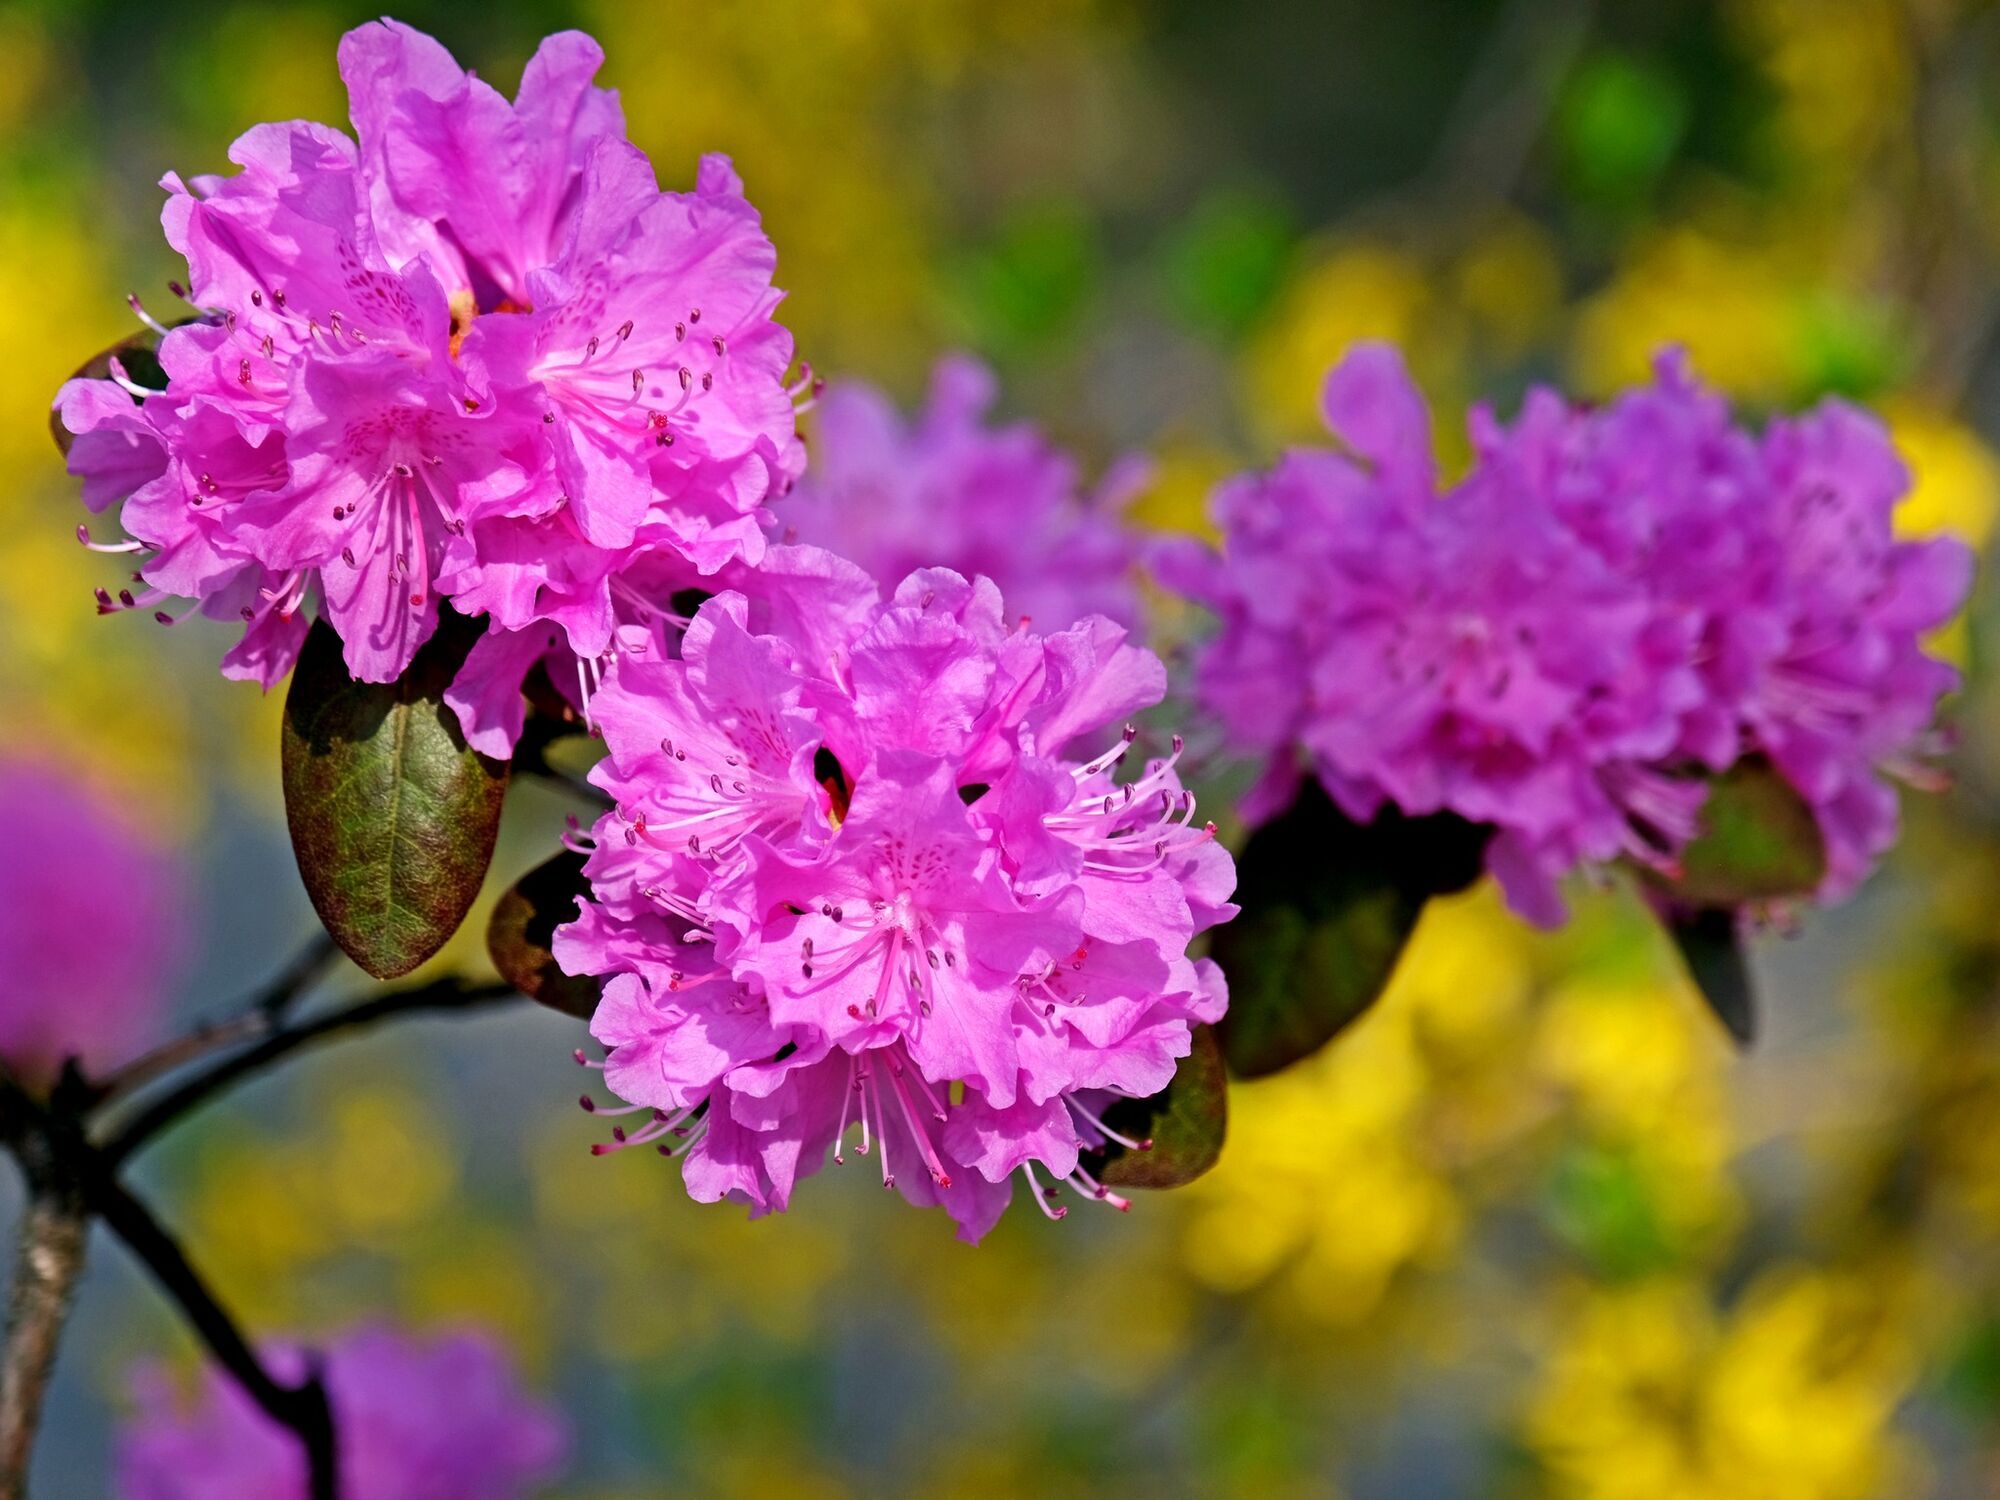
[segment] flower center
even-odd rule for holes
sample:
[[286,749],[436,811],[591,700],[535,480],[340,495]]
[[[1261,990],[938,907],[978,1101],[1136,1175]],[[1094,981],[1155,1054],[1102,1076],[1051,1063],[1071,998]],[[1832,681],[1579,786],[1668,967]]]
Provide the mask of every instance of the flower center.
[[462,288],[452,293],[448,303],[450,316],[449,355],[454,362],[458,360],[463,339],[470,330],[475,319],[483,313],[518,314],[533,312],[533,306],[504,297],[494,306],[483,308],[478,307],[475,295],[470,288]]

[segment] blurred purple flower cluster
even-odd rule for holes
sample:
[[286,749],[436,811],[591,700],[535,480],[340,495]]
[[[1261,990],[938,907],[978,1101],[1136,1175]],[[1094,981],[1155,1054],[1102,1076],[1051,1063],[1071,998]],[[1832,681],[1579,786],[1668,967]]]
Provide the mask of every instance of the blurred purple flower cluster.
[[0,759],[0,827],[6,828],[10,857],[0,862],[0,946],[8,976],[0,1011],[0,1061],[22,1081],[40,1089],[52,1082],[65,1059],[75,1058],[96,1074],[129,1060],[155,1034],[187,945],[186,912],[176,896],[182,873],[143,826],[69,771],[27,760]]
[[607,1087],[647,1120],[603,1149],[649,1145],[682,1158],[690,1194],[773,1210],[855,1130],[889,1185],[917,1204],[942,1204],[974,1240],[1003,1212],[1017,1170],[1053,1214],[1035,1168],[1091,1197],[1111,1197],[1078,1152],[1128,1140],[1103,1122],[1109,1103],[1164,1089],[1197,1023],[1217,1019],[1227,999],[1214,965],[1186,957],[1193,936],[1228,915],[1234,868],[1166,758],[1119,782],[1132,729],[1085,761],[1071,747],[1163,696],[1163,666],[1102,616],[1044,636],[1010,623],[996,587],[943,569],[914,572],[885,603],[855,566],[815,548],[773,549],[757,597],[724,592],[699,608],[675,661],[621,657],[593,701],[609,752],[592,777],[617,803],[597,824],[587,869],[595,896],[554,944],[566,971],[610,976],[593,1022]]
[[[523,1393],[504,1350],[486,1333],[466,1331],[420,1338],[378,1325],[348,1332],[326,1352],[322,1374],[335,1419],[342,1492],[366,1500],[523,1500],[553,1476],[568,1447],[567,1426],[553,1410]],[[214,1368],[204,1371],[196,1401],[180,1400],[166,1371],[148,1366],[135,1381],[137,1406],[116,1452],[120,1500],[304,1500],[308,1493],[307,1460],[295,1435],[271,1422],[232,1379]],[[293,1379],[304,1370],[299,1354],[281,1350],[271,1364]]]
[[811,467],[781,510],[788,539],[825,546],[857,562],[887,591],[913,570],[937,565],[994,581],[1012,608],[1041,630],[1059,629],[1094,613],[1131,628],[1141,623],[1136,568],[1139,544],[1121,509],[1148,476],[1149,464],[1133,457],[1114,465],[1093,494],[1082,492],[1075,462],[1030,424],[986,425],[998,388],[989,368],[961,354],[938,361],[924,408],[907,422],[880,391],[858,381],[834,381],[818,400],[813,425]]
[[1161,578],[1220,617],[1196,664],[1196,692],[1240,750],[1266,759],[1265,775],[1244,806],[1253,822],[1281,812],[1309,769],[1348,816],[1366,822],[1387,804],[1413,815],[1447,811],[1495,829],[1487,861],[1517,911],[1547,925],[1562,920],[1561,878],[1580,863],[1629,857],[1667,870],[1695,832],[1707,774],[1764,756],[1813,808],[1828,849],[1823,899],[1851,891],[1895,837],[1896,800],[1888,775],[1916,772],[1939,697],[1957,683],[1954,669],[1924,652],[1925,633],[1953,616],[1971,584],[1970,551],[1956,540],[1897,541],[1890,518],[1910,479],[1879,422],[1840,400],[1751,433],[1669,353],[1651,383],[1591,409],[1538,389],[1510,427],[1482,408],[1472,414],[1473,465],[1457,485],[1439,484],[1426,408],[1393,349],[1361,345],[1328,376],[1323,411],[1339,448],[1290,452],[1272,469],[1226,483],[1213,501],[1224,549],[1170,543],[1157,556]]

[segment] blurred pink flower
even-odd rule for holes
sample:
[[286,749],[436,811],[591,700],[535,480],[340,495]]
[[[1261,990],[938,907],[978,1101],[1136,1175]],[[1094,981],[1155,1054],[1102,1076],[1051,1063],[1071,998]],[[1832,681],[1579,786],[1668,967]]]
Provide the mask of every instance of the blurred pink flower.
[[1365,822],[1387,802],[1412,815],[1448,811],[1495,829],[1487,861],[1518,911],[1547,925],[1563,919],[1559,880],[1580,863],[1624,857],[1667,866],[1696,830],[1703,771],[1722,771],[1746,755],[1767,755],[1815,808],[1830,850],[1825,899],[1848,892],[1893,839],[1896,804],[1882,773],[1910,767],[1954,672],[1923,652],[1923,632],[1952,615],[1970,584],[1970,553],[1956,541],[1895,542],[1889,516],[1908,479],[1879,423],[1840,402],[1750,435],[1668,355],[1655,383],[1588,410],[1537,390],[1511,430],[1481,409],[1472,418],[1476,462],[1462,483],[1438,490],[1425,407],[1392,348],[1362,344],[1328,376],[1324,411],[1341,449],[1292,451],[1270,472],[1233,479],[1214,498],[1225,546],[1219,556],[1190,541],[1157,549],[1162,580],[1213,609],[1222,625],[1197,659],[1196,690],[1241,750],[1264,758],[1266,774],[1245,805],[1254,822],[1283,810],[1308,766],[1349,816]]
[[[568,1448],[567,1426],[553,1410],[522,1392],[505,1352],[487,1333],[467,1331],[420,1338],[384,1327],[363,1327],[346,1333],[325,1355],[324,1378],[335,1418],[343,1492],[360,1500],[522,1500],[555,1475]],[[306,1462],[295,1435],[271,1423],[229,1377],[210,1368],[192,1405],[180,1399],[166,1371],[148,1367],[136,1379],[137,1411],[118,1442],[117,1469],[120,1500],[304,1500],[308,1490]],[[304,1368],[299,1355],[286,1349],[272,1362],[293,1377]]]
[[69,773],[43,763],[0,759],[0,825],[8,829],[10,858],[0,863],[0,952],[6,955],[7,980],[0,1006],[0,1059],[30,1085],[52,1082],[64,1058],[78,1057],[87,1071],[100,1071],[126,1061],[152,1041],[186,944],[180,874],[142,826]]
[[1853,891],[1894,842],[1898,820],[1893,776],[1929,782],[1925,759],[1943,746],[1933,727],[1940,699],[1959,683],[1956,669],[1926,652],[1926,637],[1961,608],[1972,585],[1974,555],[1959,538],[1896,539],[1892,513],[1910,489],[1910,477],[1885,428],[1873,415],[1838,399],[1751,433],[1734,424],[1724,399],[1698,384],[1678,350],[1661,355],[1654,380],[1596,409],[1571,408],[1549,392],[1535,392],[1511,431],[1480,411],[1473,418],[1478,475],[1498,476],[1511,493],[1532,487],[1564,526],[1643,591],[1655,621],[1651,637],[1697,685],[1665,762],[1722,770],[1747,754],[1767,756],[1813,807],[1826,843],[1829,869],[1819,899],[1835,901]]
[[886,589],[917,568],[936,566],[994,580],[1012,608],[1041,630],[1058,630],[1094,613],[1135,628],[1141,613],[1136,581],[1137,537],[1119,512],[1145,478],[1145,464],[1129,459],[1114,466],[1094,495],[1083,493],[1075,462],[1030,424],[988,425],[997,390],[993,373],[977,360],[961,355],[940,360],[933,373],[927,405],[907,422],[882,393],[859,381],[835,382],[817,400],[810,469],[779,510],[788,538],[831,548],[856,561]]

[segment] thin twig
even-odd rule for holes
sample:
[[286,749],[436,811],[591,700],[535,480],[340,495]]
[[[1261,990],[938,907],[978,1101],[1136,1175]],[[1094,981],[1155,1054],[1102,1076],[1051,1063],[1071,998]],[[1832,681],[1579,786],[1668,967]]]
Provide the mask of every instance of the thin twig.
[[1356,208],[1348,217],[1353,225],[1403,236],[1422,236],[1428,244],[1462,239],[1515,201],[1573,65],[1590,38],[1600,0],[1512,0],[1486,30],[1481,46],[1444,118],[1428,164],[1408,179]]
[[512,767],[515,773],[537,776],[597,806],[606,807],[612,805],[612,799],[600,788],[589,782],[585,776],[565,769],[550,760],[549,750],[562,740],[583,737],[583,731],[573,724],[539,712],[529,716],[515,750]]
[[307,1456],[311,1500],[339,1500],[338,1461],[332,1413],[316,1359],[308,1358],[306,1373],[296,1386],[284,1383],[269,1371],[173,1238],[145,1206],[119,1182],[101,1152],[86,1150],[81,1165],[88,1205],[144,1265],[160,1288],[178,1307],[212,1356],[272,1420],[296,1434]]
[[1597,0],[1513,0],[1493,23],[1442,128],[1429,169],[1418,182],[1417,192],[1456,209],[1468,202],[1491,204],[1511,200],[1570,70],[1591,32]]
[[331,936],[322,929],[298,952],[284,970],[221,1019],[207,1023],[140,1056],[98,1084],[94,1092],[96,1104],[108,1104],[126,1096],[148,1082],[220,1050],[265,1036],[282,1023],[295,1003],[338,950]]
[[115,1170],[137,1148],[237,1081],[264,1068],[292,1051],[394,1016],[415,1012],[466,1010],[513,997],[518,992],[506,982],[473,983],[452,976],[411,989],[394,991],[297,1023],[220,1062],[139,1110],[102,1144],[100,1151],[107,1166]]

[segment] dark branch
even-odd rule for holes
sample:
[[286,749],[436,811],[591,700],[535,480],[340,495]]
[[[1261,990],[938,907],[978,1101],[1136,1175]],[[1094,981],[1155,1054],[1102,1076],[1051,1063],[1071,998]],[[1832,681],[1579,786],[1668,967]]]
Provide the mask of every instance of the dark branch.
[[223,1018],[209,1022],[146,1053],[99,1083],[94,1090],[94,1102],[101,1105],[122,1098],[154,1079],[218,1051],[267,1035],[283,1022],[289,1012],[338,949],[330,935],[321,928],[286,967],[258,991],[235,1006]]
[[475,984],[453,976],[410,989],[390,992],[295,1024],[222,1061],[165,1094],[133,1115],[100,1148],[106,1167],[114,1170],[135,1150],[222,1091],[298,1049],[395,1016],[425,1011],[464,1011],[510,998],[517,993],[511,985],[496,981]]
[[[0,1140],[23,1170],[29,1193],[4,1349],[0,1349],[0,1500],[21,1500],[46,1387],[82,1264],[90,1217],[101,1217],[181,1311],[213,1357],[271,1419],[296,1435],[307,1454],[311,1500],[339,1500],[334,1418],[316,1361],[309,1357],[303,1379],[289,1385],[270,1372],[166,1229],[117,1178],[131,1152],[219,1093],[294,1051],[399,1015],[467,1010],[511,997],[511,985],[449,978],[379,996],[301,1021],[289,1022],[290,1012],[334,951],[330,942],[319,936],[235,1015],[158,1048],[100,1084],[85,1079],[74,1063],[66,1065],[46,1099],[29,1091],[0,1063]],[[104,1105],[163,1075],[242,1043],[250,1043],[140,1108],[101,1146],[92,1143],[86,1126]]]
[[80,1162],[88,1205],[146,1267],[162,1291],[177,1305],[212,1356],[272,1420],[296,1434],[307,1455],[312,1500],[338,1500],[337,1454],[332,1414],[317,1362],[309,1359],[305,1377],[296,1385],[283,1384],[265,1366],[172,1237],[148,1209],[118,1181],[100,1153],[86,1150]]

